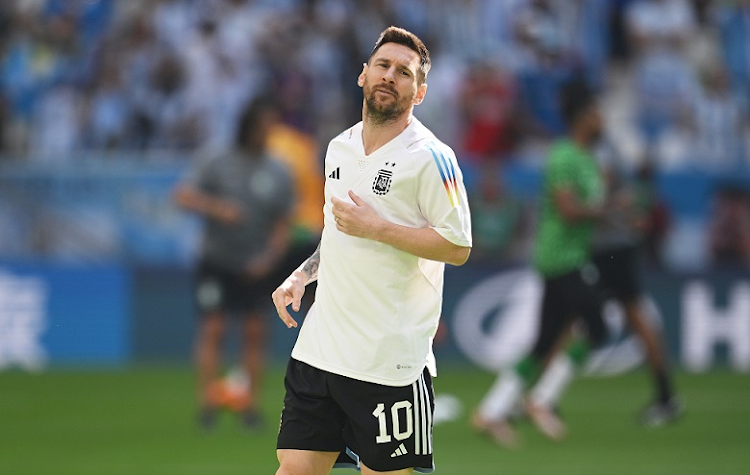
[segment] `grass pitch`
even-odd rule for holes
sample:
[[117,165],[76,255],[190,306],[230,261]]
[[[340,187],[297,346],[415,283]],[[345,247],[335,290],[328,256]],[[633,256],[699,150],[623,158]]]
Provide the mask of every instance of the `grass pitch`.
[[[263,403],[269,425],[259,434],[246,433],[231,414],[224,415],[218,428],[210,433],[201,432],[195,424],[192,370],[184,367],[138,367],[116,371],[55,369],[39,374],[0,372],[0,475],[170,475],[229,474],[268,475],[276,473],[275,436],[282,397],[282,369],[276,368],[269,374]],[[489,440],[473,433],[467,423],[469,414],[491,383],[494,375],[467,366],[443,367],[435,383],[436,393],[454,395],[464,407],[457,420],[437,425],[435,435],[436,475],[478,475],[513,474],[534,475],[739,475],[750,474],[750,376],[718,371],[703,375],[677,374],[677,386],[688,410],[682,421],[661,429],[646,429],[637,425],[635,415],[651,396],[648,378],[644,371],[608,378],[583,378],[576,381],[560,406],[569,427],[569,438],[559,445],[546,440],[527,423],[519,424],[525,447],[512,452],[495,447]],[[337,469],[336,474],[356,473]]]

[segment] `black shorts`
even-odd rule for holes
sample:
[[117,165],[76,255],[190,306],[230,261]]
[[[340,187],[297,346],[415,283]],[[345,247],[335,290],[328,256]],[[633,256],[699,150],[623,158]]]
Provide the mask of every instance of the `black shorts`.
[[356,380],[321,370],[290,358],[285,379],[286,393],[277,444],[277,448],[333,452],[341,452],[335,468],[358,468],[359,462],[376,471],[392,471],[412,467],[419,473],[431,473],[434,469],[432,453],[434,400],[431,378],[426,368],[418,380],[409,386],[393,387]]
[[280,283],[276,275],[257,280],[253,280],[243,273],[229,271],[205,261],[201,261],[196,269],[195,280],[195,302],[200,314],[204,315],[219,311],[245,316],[255,311],[261,311],[272,304],[271,294]]
[[638,248],[633,245],[623,245],[608,250],[595,253],[594,262],[600,272],[600,285],[607,298],[615,298],[624,303],[638,298],[642,291],[639,281],[638,268]]
[[597,269],[592,265],[587,265],[572,272],[550,278],[545,278],[541,314],[541,322],[537,337],[532,352],[538,359],[543,360],[548,357],[562,335],[567,329],[572,321],[579,319],[585,324],[587,338],[593,346],[598,346],[606,339],[607,331],[602,315],[603,305],[602,293],[598,285],[598,276]]

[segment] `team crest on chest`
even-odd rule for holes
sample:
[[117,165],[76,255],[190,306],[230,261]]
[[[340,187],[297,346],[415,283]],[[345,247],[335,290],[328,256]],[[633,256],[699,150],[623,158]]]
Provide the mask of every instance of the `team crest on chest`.
[[[385,195],[390,189],[393,175],[393,171],[386,168],[381,168],[378,172],[373,183],[372,188],[373,192],[378,195]],[[391,162],[386,162],[386,167],[395,167],[395,163]]]

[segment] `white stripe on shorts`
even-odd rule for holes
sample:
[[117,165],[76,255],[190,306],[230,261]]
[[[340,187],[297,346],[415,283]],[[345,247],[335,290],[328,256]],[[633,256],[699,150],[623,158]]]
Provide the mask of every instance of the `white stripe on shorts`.
[[432,409],[430,405],[430,401],[429,392],[423,374],[419,379],[413,383],[414,411],[414,426],[415,430],[414,443],[414,453],[418,455],[428,455],[432,453]]
[[414,418],[414,426],[415,430],[414,437],[414,454],[420,454],[421,431],[420,424],[421,418],[420,409],[420,405],[419,403],[420,399],[418,391],[419,387],[419,381],[415,381],[412,385],[413,392]]

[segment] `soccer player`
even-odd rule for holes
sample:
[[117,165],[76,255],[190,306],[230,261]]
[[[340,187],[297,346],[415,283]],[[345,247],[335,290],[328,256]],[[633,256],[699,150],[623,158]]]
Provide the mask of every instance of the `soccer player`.
[[[654,327],[640,282],[638,266],[638,250],[645,221],[643,217],[648,198],[634,195],[615,168],[604,166],[610,200],[623,203],[622,207],[613,208],[599,224],[593,243],[593,261],[599,274],[599,286],[604,299],[613,299],[621,306],[627,323],[643,343],[655,390],[654,400],[644,408],[640,415],[640,422],[649,427],[662,426],[677,419],[685,411],[682,402],[676,397],[669,370],[663,338],[658,328]],[[557,404],[565,387],[573,377],[576,369],[575,363],[566,352],[559,352],[548,364],[527,398],[527,406],[533,409],[532,419],[537,423],[557,424],[559,431],[564,427],[561,421],[555,419],[553,409]],[[541,420],[538,415],[546,415]]]
[[406,30],[391,26],[381,33],[357,80],[363,91],[362,121],[340,134],[328,146],[325,162],[324,227],[319,248],[272,293],[280,319],[290,328],[298,326],[286,306],[297,312],[306,284],[317,280],[316,298],[302,325],[288,365],[285,380],[286,393],[277,444],[278,475],[327,475],[334,466],[359,468],[365,475],[382,472],[401,474],[433,471],[432,419],[434,396],[430,377],[436,375],[431,343],[438,327],[441,308],[444,264],[461,265],[468,259],[471,243],[470,215],[462,175],[452,150],[440,141],[412,115],[414,106],[422,102],[427,91],[426,77],[430,68],[429,52],[421,40]]
[[266,147],[267,133],[279,116],[275,104],[260,98],[247,106],[240,118],[235,150],[199,161],[184,181],[175,188],[174,199],[178,205],[205,218],[204,232],[195,282],[195,294],[200,317],[195,347],[198,380],[199,422],[207,430],[215,425],[218,406],[211,396],[211,387],[220,372],[221,353],[230,315],[241,317],[242,350],[241,366],[250,380],[250,402],[242,412],[242,421],[248,429],[259,429],[263,423],[258,409],[261,394],[266,336],[264,306],[268,294],[274,289],[279,278],[276,270],[288,249],[291,217],[295,201],[292,178],[287,168],[268,154]]
[[[604,180],[592,152],[602,133],[602,120],[595,97],[582,81],[571,81],[562,89],[560,98],[561,110],[569,129],[569,136],[559,140],[552,145],[544,172],[541,218],[534,247],[533,264],[544,280],[540,327],[531,352],[497,379],[473,415],[472,423],[476,429],[491,436],[498,444],[509,447],[518,446],[518,438],[508,419],[520,402],[524,393],[536,380],[544,366],[555,352],[560,341],[566,337],[574,321],[582,323],[585,329],[584,338],[576,339],[566,350],[574,363],[583,364],[590,350],[604,341],[607,333],[602,317],[602,298],[597,283],[597,270],[592,264],[592,239],[596,224],[606,213]],[[527,412],[544,434],[554,439],[561,439],[565,434],[565,426],[547,406],[527,404]],[[559,380],[553,389],[561,394],[569,380]]]
[[609,195],[630,205],[611,212],[600,224],[594,243],[594,262],[600,274],[600,285],[607,298],[613,298],[622,308],[628,324],[643,343],[655,390],[654,400],[643,410],[640,416],[642,423],[647,426],[661,426],[678,418],[683,411],[683,405],[676,396],[669,369],[663,336],[648,317],[648,312],[639,274],[639,251],[645,229],[648,224],[645,215],[651,205],[651,197],[629,184],[613,164],[605,168]]

